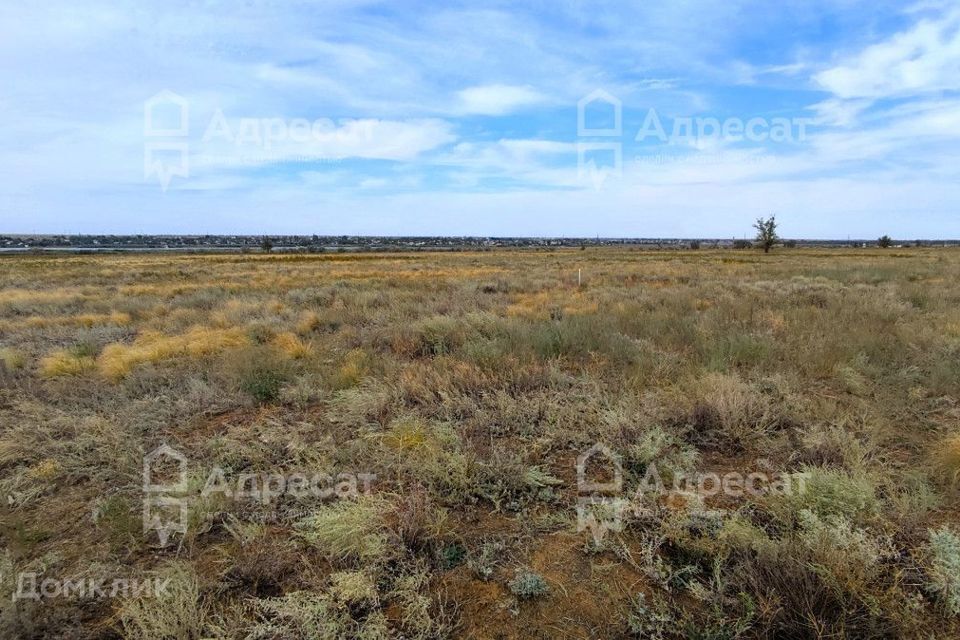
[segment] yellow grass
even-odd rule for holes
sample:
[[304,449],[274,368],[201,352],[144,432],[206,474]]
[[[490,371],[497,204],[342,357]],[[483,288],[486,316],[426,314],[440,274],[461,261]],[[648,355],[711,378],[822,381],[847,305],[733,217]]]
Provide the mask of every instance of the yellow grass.
[[275,336],[272,343],[279,351],[288,357],[295,359],[300,359],[310,354],[312,349],[309,343],[305,342],[295,334],[291,332],[284,332]]
[[75,289],[65,289],[61,288],[52,290],[12,289],[7,289],[0,291],[0,301],[10,304],[60,304],[72,302],[82,296],[82,292]]
[[960,482],[960,433],[949,436],[944,439],[937,448],[935,456],[936,466],[947,480],[954,485]]
[[125,377],[135,365],[149,362],[156,362],[182,356],[200,356],[220,351],[227,348],[243,346],[249,343],[249,339],[241,328],[225,329],[217,329],[195,326],[184,334],[168,336],[152,331],[143,332],[132,344],[115,343],[105,346],[97,362],[99,370],[105,377],[116,380]]
[[297,333],[302,334],[308,334],[315,330],[320,324],[320,317],[316,312],[307,310],[300,315],[296,328]]
[[66,350],[59,350],[48,355],[40,361],[40,373],[45,377],[55,377],[77,375],[81,375],[95,368],[95,361],[91,356],[79,355]]
[[32,316],[19,320],[3,321],[0,325],[3,330],[14,331],[22,328],[33,329],[39,329],[51,327],[84,327],[88,328],[96,326],[107,325],[125,326],[131,324],[131,316],[127,313],[115,312],[104,314],[87,313],[75,315],[51,316]]
[[15,370],[23,368],[26,363],[26,357],[20,352],[11,348],[0,348],[0,363],[8,370]]
[[558,290],[553,291],[514,295],[511,303],[507,308],[507,315],[536,318],[542,318],[547,317],[552,313],[559,311],[566,315],[583,315],[597,312],[599,304],[578,291]]

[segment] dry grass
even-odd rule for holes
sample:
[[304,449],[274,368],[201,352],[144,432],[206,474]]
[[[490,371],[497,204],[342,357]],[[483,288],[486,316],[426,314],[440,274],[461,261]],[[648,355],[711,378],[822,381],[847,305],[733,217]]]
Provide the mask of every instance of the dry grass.
[[183,334],[170,336],[151,331],[140,333],[132,344],[110,344],[105,346],[97,360],[98,369],[106,377],[115,380],[123,378],[137,365],[145,363],[154,363],[179,357],[196,357],[210,354],[232,347],[239,347],[250,343],[242,328],[224,329],[211,329],[197,326]]
[[[170,597],[75,601],[63,598],[0,608],[0,637],[545,637],[648,636],[669,638],[958,637],[956,502],[960,457],[956,407],[960,402],[960,252],[934,249],[743,252],[593,250],[333,255],[178,255],[22,256],[3,258],[0,286],[0,581],[7,591],[11,573],[36,570],[52,576],[175,577]],[[802,495],[651,499],[599,545],[576,531],[576,456],[602,442],[622,457],[625,482],[632,488],[654,464],[669,480],[695,471],[808,473]],[[188,457],[190,533],[164,549],[142,531],[142,455],[166,442]],[[286,493],[271,500],[199,496],[212,468],[261,487],[274,475],[374,473],[373,495],[353,500]]]
[[948,482],[954,485],[960,484],[960,434],[954,434],[945,438],[937,444],[934,458],[936,467],[943,475]]

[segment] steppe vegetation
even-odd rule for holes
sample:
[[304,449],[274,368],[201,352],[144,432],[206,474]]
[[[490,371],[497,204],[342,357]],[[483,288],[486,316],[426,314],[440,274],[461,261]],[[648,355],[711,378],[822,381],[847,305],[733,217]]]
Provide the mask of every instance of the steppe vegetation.
[[[34,638],[658,638],[960,638],[960,253],[951,249],[692,251],[590,249],[373,255],[21,256],[0,258],[0,636]],[[577,528],[577,456],[598,442],[620,455],[628,487],[655,465],[662,472],[770,470],[807,477],[803,492],[655,501],[599,541]],[[375,473],[370,493],[343,499],[283,494],[270,501],[228,500],[201,491],[214,467],[228,474]],[[165,546],[143,529],[143,457],[165,442],[188,458],[188,529]],[[105,598],[13,598],[24,571],[48,578],[170,579],[162,594],[127,593]]]

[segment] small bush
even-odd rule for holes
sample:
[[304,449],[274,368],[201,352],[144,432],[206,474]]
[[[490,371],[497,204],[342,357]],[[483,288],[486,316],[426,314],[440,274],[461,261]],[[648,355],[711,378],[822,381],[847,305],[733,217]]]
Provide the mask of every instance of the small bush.
[[935,465],[941,476],[949,483],[956,486],[960,480],[960,434],[954,434],[942,440],[936,448],[935,459]]
[[446,316],[437,316],[421,320],[413,326],[417,355],[425,356],[449,354],[462,345],[465,340],[465,334],[467,327],[456,319]]
[[529,599],[548,595],[550,591],[549,586],[542,575],[526,569],[521,569],[516,572],[514,579],[509,582],[509,590],[520,599]]
[[256,346],[233,353],[227,360],[225,367],[228,375],[233,378],[238,388],[249,395],[257,402],[263,404],[275,401],[279,396],[282,387],[292,376],[290,365],[271,348],[263,346]]
[[256,606],[266,620],[244,637],[257,638],[300,638],[340,640],[354,639],[363,640],[381,640],[390,637],[385,616],[378,610],[370,611],[368,606],[351,607],[337,600],[337,594],[296,591],[277,598],[256,601]]
[[944,609],[952,615],[960,615],[960,537],[949,528],[945,526],[937,530],[930,531],[930,541],[927,548],[929,563],[927,574],[927,584],[928,590],[936,595]]
[[841,470],[809,467],[804,470],[808,475],[801,491],[798,482],[792,485],[795,490],[787,498],[791,509],[796,513],[806,509],[821,517],[844,517],[855,523],[869,523],[880,513],[880,503],[871,479],[863,473],[849,473]]
[[208,609],[201,597],[197,577],[188,566],[179,563],[168,567],[157,576],[157,580],[169,579],[166,588],[156,593],[127,600],[120,607],[120,622],[124,637],[136,640],[163,640],[170,638],[189,640],[198,640],[207,636],[205,632]]
[[366,498],[356,501],[341,501],[324,507],[313,515],[299,522],[297,527],[301,536],[326,554],[332,559],[343,562],[354,562],[373,563],[383,559],[387,551],[387,541],[385,525],[383,520],[384,508],[380,501],[370,498]]
[[653,606],[648,605],[646,598],[643,593],[638,593],[627,619],[628,629],[633,636],[653,640],[661,640],[670,637],[671,631],[676,628],[677,624],[665,602],[661,599],[655,597]]

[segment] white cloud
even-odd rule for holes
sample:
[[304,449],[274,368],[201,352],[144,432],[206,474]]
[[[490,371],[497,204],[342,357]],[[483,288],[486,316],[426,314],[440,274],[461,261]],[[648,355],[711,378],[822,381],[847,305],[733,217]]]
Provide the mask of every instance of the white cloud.
[[[336,125],[329,121],[296,133],[293,126],[285,127],[286,120],[279,119],[276,125],[258,120],[247,120],[257,126],[245,133],[242,119],[231,121],[225,118],[211,121],[208,134],[190,149],[196,154],[198,163],[208,168],[219,166],[250,166],[310,159],[361,159],[411,161],[425,153],[457,140],[449,122],[436,119],[397,121],[373,119],[348,120]],[[277,132],[271,138],[270,131]]]
[[842,99],[861,98],[874,99],[899,96],[917,95],[947,89],[956,89],[960,84],[960,11],[955,11],[935,20],[922,20],[907,31],[897,34],[885,41],[868,47],[858,54],[834,67],[815,74],[813,78],[815,82]]
[[459,101],[456,110],[464,114],[491,115],[504,115],[522,108],[539,104],[545,102],[545,97],[534,89],[526,86],[516,86],[497,84],[471,87],[458,92],[457,96]]

